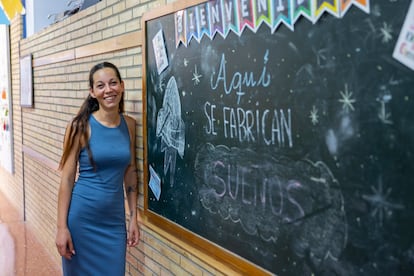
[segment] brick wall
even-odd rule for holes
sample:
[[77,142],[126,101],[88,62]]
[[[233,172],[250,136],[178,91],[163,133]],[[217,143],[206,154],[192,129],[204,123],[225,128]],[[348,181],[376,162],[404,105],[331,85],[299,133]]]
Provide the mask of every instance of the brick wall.
[[[0,176],[7,181],[0,188],[25,216],[28,226],[32,228],[40,240],[59,264],[60,260],[54,245],[55,233],[57,196],[60,173],[56,170],[60,158],[64,131],[67,123],[75,114],[88,93],[87,72],[97,62],[108,60],[118,65],[126,85],[126,113],[137,119],[137,153],[140,183],[139,207],[143,207],[143,152],[142,73],[141,26],[141,17],[144,12],[171,1],[117,0],[105,0],[61,22],[57,23],[22,41],[22,21],[19,16],[14,19],[11,26],[11,58],[13,111],[15,172],[12,176],[0,168]],[[148,223],[143,219],[141,241],[138,247],[128,250],[127,272],[131,275],[235,275],[236,272],[209,256],[187,245],[175,237]],[[34,108],[20,108],[20,58],[32,53],[33,64]]]
[[10,174],[0,166],[0,176],[2,181],[0,181],[0,189],[11,201],[20,212],[19,216],[23,217],[24,202],[23,197],[23,173],[22,166],[23,162],[22,147],[22,126],[20,118],[21,117],[20,98],[19,92],[20,88],[19,45],[19,41],[23,31],[20,17],[17,17],[12,20],[10,27],[10,54],[11,62],[10,60],[11,82],[12,112],[12,127],[14,143],[14,173]]

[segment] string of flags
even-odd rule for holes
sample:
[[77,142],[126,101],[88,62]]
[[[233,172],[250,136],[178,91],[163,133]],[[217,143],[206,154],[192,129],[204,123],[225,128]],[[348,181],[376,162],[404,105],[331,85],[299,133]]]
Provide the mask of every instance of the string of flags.
[[17,15],[15,14],[24,14],[25,10],[20,0],[0,0],[0,24],[2,24],[9,25],[11,20]]
[[293,31],[295,23],[303,16],[315,24],[325,11],[336,17],[340,18],[344,16],[351,6],[355,6],[369,14],[369,0],[210,0],[210,1],[175,12],[175,28],[176,48],[181,44],[188,46],[192,39],[200,42],[203,36],[213,39],[216,34],[221,35],[225,39],[230,32],[240,36],[246,27],[255,33],[262,24],[266,24],[270,28],[272,33],[282,24]]

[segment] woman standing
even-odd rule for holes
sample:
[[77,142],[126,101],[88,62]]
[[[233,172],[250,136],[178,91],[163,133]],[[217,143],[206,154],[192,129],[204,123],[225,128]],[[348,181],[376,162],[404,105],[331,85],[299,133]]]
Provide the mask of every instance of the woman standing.
[[[103,62],[94,66],[89,73],[89,94],[78,113],[67,127],[64,140],[63,153],[60,164],[61,173],[61,182],[58,197],[57,231],[56,242],[58,252],[62,256],[63,275],[125,275],[126,246],[137,246],[139,239],[139,231],[136,208],[137,202],[137,177],[135,147],[135,120],[123,114],[124,110],[124,83],[116,66],[108,62]],[[130,212],[128,233],[126,229],[124,198],[125,191]],[[79,174],[76,181],[77,167]]]

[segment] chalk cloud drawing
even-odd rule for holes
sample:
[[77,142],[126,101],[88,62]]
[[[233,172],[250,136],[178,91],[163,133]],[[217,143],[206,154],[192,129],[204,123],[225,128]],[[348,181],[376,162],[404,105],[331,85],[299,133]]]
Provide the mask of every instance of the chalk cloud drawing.
[[207,143],[198,151],[195,161],[195,174],[199,192],[200,201],[203,207],[218,218],[239,224],[244,232],[250,235],[259,237],[271,246],[278,246],[279,243],[288,244],[291,251],[300,258],[306,258],[312,261],[313,265],[318,266],[327,259],[337,261],[345,247],[348,236],[348,229],[342,193],[339,184],[328,167],[322,162],[313,162],[309,160],[294,161],[286,157],[272,155],[267,153],[261,154],[249,149],[230,148],[224,145],[217,146]]
[[170,172],[170,185],[174,183],[176,160],[176,153],[178,153],[182,159],[184,155],[185,141],[185,124],[181,117],[181,103],[178,89],[176,81],[174,77],[171,77],[168,82],[166,88],[163,100],[163,104],[157,115],[156,137],[161,137],[161,151],[164,152],[164,173],[167,174],[168,168]]

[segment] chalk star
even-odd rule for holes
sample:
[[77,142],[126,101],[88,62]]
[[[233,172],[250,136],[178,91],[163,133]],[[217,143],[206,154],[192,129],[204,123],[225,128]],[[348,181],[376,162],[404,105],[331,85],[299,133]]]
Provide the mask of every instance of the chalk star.
[[345,92],[340,91],[340,93],[342,96],[342,98],[337,101],[341,102],[343,104],[342,106],[345,111],[348,112],[350,108],[353,112],[354,109],[353,104],[354,102],[355,104],[356,100],[351,98],[353,93],[348,91],[348,87],[346,83],[345,86]]
[[183,61],[185,67],[187,67],[187,66],[189,62],[185,57]]
[[313,108],[310,112],[309,118],[310,118],[313,125],[316,125],[318,122],[318,117],[319,119],[318,112],[318,111],[314,105]]
[[194,81],[194,85],[198,85],[200,83],[200,79],[202,76],[202,75],[198,73],[196,64],[195,66],[195,70],[194,71],[192,80]]
[[376,217],[378,216],[380,226],[382,226],[384,218],[384,215],[389,216],[392,214],[392,209],[404,209],[403,205],[390,202],[388,199],[391,193],[392,189],[390,188],[383,192],[383,187],[382,178],[379,178],[377,188],[371,186],[371,191],[374,192],[370,195],[362,195],[362,198],[370,203],[372,207],[371,216]]
[[383,25],[384,26],[380,28],[380,32],[382,36],[382,42],[385,43],[390,42],[388,41],[392,40],[392,27],[388,25],[384,21]]

